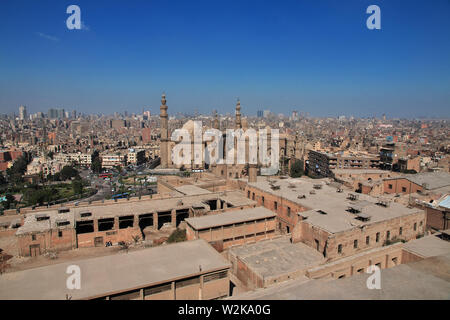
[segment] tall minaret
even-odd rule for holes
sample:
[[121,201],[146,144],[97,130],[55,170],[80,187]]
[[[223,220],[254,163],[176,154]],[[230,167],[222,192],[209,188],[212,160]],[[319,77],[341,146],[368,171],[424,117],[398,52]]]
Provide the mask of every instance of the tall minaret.
[[219,123],[218,114],[216,110],[215,109],[214,113],[213,128],[219,130],[220,125]]
[[160,148],[161,168],[168,168],[168,141],[169,143],[168,134],[168,115],[167,111],[168,107],[167,108],[165,94],[164,92],[162,95],[160,110],[160,119],[161,133],[161,137],[160,142],[161,140]]
[[236,129],[238,129],[242,128],[241,121],[241,115],[240,110],[241,108],[240,104],[240,100],[238,98],[236,106]]

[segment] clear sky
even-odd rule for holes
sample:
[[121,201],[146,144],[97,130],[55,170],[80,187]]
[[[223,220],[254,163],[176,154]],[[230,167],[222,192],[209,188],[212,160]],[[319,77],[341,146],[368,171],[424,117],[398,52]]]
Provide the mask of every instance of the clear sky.
[[[312,116],[335,116],[342,115],[404,117],[450,117],[450,1],[354,0],[331,1],[321,0],[272,1],[228,0],[139,1],[135,0],[43,1],[1,0],[0,5],[0,113],[18,112],[19,105],[25,104],[30,112],[44,111],[56,107],[83,112],[140,112],[145,105],[154,113],[159,112],[161,92],[166,91],[169,113],[198,111],[206,114],[217,108],[221,113],[234,112],[236,98],[240,97],[243,113],[253,115],[259,110],[288,113],[294,110],[309,112]],[[66,26],[66,8],[72,4],[80,5],[83,30],[68,30]],[[367,6],[375,4],[381,8],[381,30],[370,30],[366,28]]]

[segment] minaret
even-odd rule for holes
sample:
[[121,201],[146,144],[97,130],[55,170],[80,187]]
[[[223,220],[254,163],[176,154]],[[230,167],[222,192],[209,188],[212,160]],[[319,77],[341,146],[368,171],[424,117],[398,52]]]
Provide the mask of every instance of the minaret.
[[213,112],[215,113],[215,117],[213,121],[213,128],[219,130],[219,125],[220,127],[218,116],[217,111]]
[[168,168],[168,140],[169,142],[168,135],[168,117],[166,101],[165,95],[163,92],[162,96],[160,110],[160,117],[161,135],[160,152],[161,164],[161,168]]
[[241,121],[241,115],[240,110],[241,108],[240,104],[240,100],[238,98],[236,106],[236,129],[238,129],[242,128]]

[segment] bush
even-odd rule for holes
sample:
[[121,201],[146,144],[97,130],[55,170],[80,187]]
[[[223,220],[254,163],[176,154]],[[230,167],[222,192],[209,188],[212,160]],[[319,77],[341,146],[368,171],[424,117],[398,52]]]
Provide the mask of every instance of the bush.
[[186,231],[178,228],[176,230],[172,232],[167,241],[167,243],[173,243],[186,241]]
[[296,178],[300,177],[304,174],[303,165],[303,161],[299,160],[295,160],[290,169],[290,175],[292,178]]

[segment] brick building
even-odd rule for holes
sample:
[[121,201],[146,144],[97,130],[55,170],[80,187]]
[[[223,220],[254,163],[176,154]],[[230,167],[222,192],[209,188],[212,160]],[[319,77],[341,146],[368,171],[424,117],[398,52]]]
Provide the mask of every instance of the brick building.
[[188,240],[199,239],[203,239],[209,242],[220,251],[235,245],[271,238],[275,235],[276,222],[275,221],[276,214],[269,210],[263,207],[258,207],[248,209],[229,211],[222,213],[200,217],[186,219],[186,234]]
[[206,214],[212,211],[221,210],[226,205],[226,209],[232,210],[239,207],[240,202],[247,205],[248,200],[242,196],[217,193],[210,193],[201,195],[177,196],[167,199],[157,199],[133,201],[127,201],[115,203],[90,205],[73,207],[63,207],[26,214],[23,225],[16,232],[20,256],[34,256],[42,254],[49,250],[69,250],[75,248],[102,246],[107,242],[115,244],[121,241],[130,242],[138,237],[141,239],[145,238],[145,229],[150,228],[157,231],[165,224],[169,224],[173,227],[177,227],[187,218]]
[[[230,264],[225,259],[203,240],[197,240],[172,244],[151,248],[93,258],[50,265],[44,267],[4,274],[0,279],[0,299],[19,299],[23,300],[36,299],[52,300],[79,299],[136,300],[204,300],[228,297],[230,290],[229,270]],[[68,276],[67,271],[70,265],[76,265],[81,269],[80,284],[80,289],[68,289],[66,284]]]
[[302,242],[322,253],[327,259],[335,259],[355,254],[361,251],[376,247],[380,247],[393,241],[403,240],[408,241],[425,232],[426,215],[424,211],[416,208],[410,208],[398,203],[391,203],[380,198],[344,192],[325,179],[321,180],[299,179],[282,179],[271,181],[259,178],[256,183],[249,183],[246,188],[247,196],[255,200],[259,204],[277,213],[278,227],[282,232],[291,233],[293,242]]

